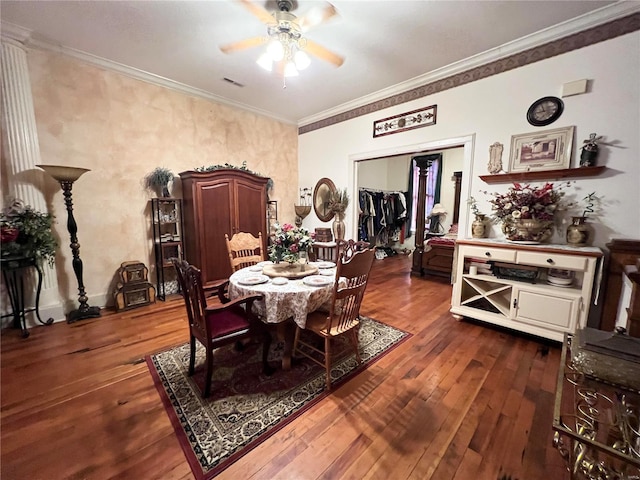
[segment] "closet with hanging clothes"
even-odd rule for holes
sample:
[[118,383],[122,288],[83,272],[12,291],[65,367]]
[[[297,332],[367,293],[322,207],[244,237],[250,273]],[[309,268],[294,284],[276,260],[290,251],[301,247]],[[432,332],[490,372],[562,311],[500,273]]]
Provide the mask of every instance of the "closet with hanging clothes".
[[408,203],[407,192],[393,191],[388,191],[363,187],[359,189],[358,196],[359,205],[358,238],[378,247],[386,247],[390,248],[393,243],[403,243],[410,226],[410,218],[408,214]]

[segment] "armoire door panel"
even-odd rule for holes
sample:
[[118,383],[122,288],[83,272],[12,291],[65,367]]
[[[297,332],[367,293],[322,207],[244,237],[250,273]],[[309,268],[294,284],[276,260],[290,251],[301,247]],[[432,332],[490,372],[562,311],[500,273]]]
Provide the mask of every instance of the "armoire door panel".
[[266,238],[265,234],[266,228],[266,200],[264,186],[252,184],[239,180],[236,182],[236,192],[237,198],[242,200],[237,202],[237,231],[253,233],[256,237],[259,232],[263,232],[263,238]]
[[201,251],[201,268],[203,275],[203,282],[206,284],[210,282],[228,277],[231,273],[226,247],[225,233],[231,234],[233,226],[232,218],[233,188],[233,182],[220,181],[212,184],[203,184],[199,190],[199,202],[201,206],[199,213],[198,223],[200,227],[200,244],[205,246]]

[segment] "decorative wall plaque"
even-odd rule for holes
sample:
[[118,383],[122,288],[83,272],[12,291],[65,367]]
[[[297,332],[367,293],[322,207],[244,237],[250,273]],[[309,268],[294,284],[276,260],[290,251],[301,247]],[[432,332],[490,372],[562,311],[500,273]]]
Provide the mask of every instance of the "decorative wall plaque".
[[382,119],[374,122],[373,129],[373,138],[400,132],[432,125],[436,124],[437,105],[432,105],[427,107],[402,114]]
[[500,172],[503,168],[502,161],[503,145],[498,142],[494,142],[489,149],[490,155],[490,159],[488,165],[488,172],[491,174],[496,174]]

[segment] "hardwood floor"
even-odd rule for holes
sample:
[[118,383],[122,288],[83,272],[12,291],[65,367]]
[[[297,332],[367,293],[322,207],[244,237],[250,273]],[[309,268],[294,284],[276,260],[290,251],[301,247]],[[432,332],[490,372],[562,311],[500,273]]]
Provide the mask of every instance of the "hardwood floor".
[[[552,445],[552,413],[560,345],[466,321],[458,322],[448,313],[451,287],[445,280],[410,277],[410,257],[398,256],[376,261],[361,313],[411,332],[414,336],[252,451],[216,478],[226,479],[373,479],[494,480],[504,475],[523,480],[570,478]],[[180,298],[119,314],[107,312],[99,319],[32,328],[30,337],[22,340],[18,330],[4,330],[1,339],[1,442],[0,475],[3,479],[189,479],[193,477],[143,359],[148,354],[188,341],[183,302]]]

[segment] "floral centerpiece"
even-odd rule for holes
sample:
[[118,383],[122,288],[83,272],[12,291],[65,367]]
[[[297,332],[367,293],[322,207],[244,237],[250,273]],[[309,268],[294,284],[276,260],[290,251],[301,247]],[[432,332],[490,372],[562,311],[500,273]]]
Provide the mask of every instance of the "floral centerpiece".
[[52,227],[54,216],[48,213],[42,213],[35,210],[18,199],[13,199],[3,210],[0,216],[0,230],[1,252],[3,258],[12,257],[33,257],[40,261],[47,261],[52,267],[55,259],[55,253],[58,243],[52,232]]
[[547,183],[541,187],[516,183],[505,193],[492,193],[494,198],[490,200],[494,220],[502,222],[503,231],[509,240],[516,241],[528,241],[539,242],[547,240],[551,237],[554,217],[565,194],[564,189],[569,186],[570,182],[564,182],[554,188],[554,183]]
[[282,225],[275,224],[275,234],[273,238],[273,243],[269,248],[269,259],[276,263],[283,261],[293,263],[299,260],[301,252],[306,252],[312,244],[315,234],[311,233],[306,229],[302,227],[295,227],[290,224],[286,223]]

